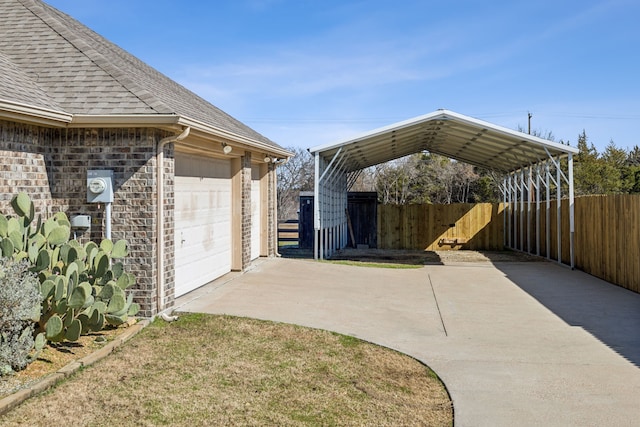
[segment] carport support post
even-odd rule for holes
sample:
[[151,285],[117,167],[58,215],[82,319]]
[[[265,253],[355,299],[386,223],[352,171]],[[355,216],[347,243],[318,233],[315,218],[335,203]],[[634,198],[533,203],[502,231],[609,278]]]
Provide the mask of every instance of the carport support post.
[[547,161],[545,165],[546,177],[545,176],[546,184],[546,210],[545,215],[546,223],[545,221],[546,244],[546,257],[550,260],[551,256],[550,241],[551,243],[550,230],[550,219],[551,211],[550,213],[551,204],[550,171],[549,162]]
[[511,249],[517,249],[518,245],[518,195],[517,178],[517,174],[514,172],[511,177],[512,204],[511,209],[511,232],[512,234]]
[[506,213],[508,215],[507,220],[507,247],[512,248],[512,233],[511,229],[512,223],[512,200],[513,198],[511,180],[511,175],[508,175],[506,178],[508,194],[508,207]]
[[568,170],[569,192],[569,210],[570,232],[570,265],[572,269],[575,267],[574,250],[575,220],[574,201],[574,184],[573,157],[572,153],[568,153]]
[[532,177],[532,168],[530,165],[528,169],[527,180],[527,222],[526,220],[527,226],[527,252],[531,254],[531,218],[532,202],[531,198],[532,194],[532,190],[531,192],[533,182]]
[[503,247],[507,247],[507,193],[508,189],[507,184],[507,177],[503,177]]
[[557,259],[559,263],[562,263],[562,246],[561,223],[561,185],[562,183],[560,158],[558,156],[558,160],[556,163],[556,169],[557,203],[556,213],[557,215]]
[[525,202],[525,174],[523,169],[520,169],[520,191],[521,195],[520,202],[520,247],[519,249],[524,252],[524,236]]
[[536,166],[536,197],[535,195],[536,201],[536,255],[540,257],[540,187],[541,183],[540,170],[540,166],[538,163]]
[[315,182],[314,189],[314,258],[316,260],[322,257],[320,253],[320,248],[321,246],[319,241],[321,237],[321,233],[320,206],[320,193],[319,188],[320,184],[319,180],[320,176],[320,159],[319,152],[315,152],[315,161],[314,180]]

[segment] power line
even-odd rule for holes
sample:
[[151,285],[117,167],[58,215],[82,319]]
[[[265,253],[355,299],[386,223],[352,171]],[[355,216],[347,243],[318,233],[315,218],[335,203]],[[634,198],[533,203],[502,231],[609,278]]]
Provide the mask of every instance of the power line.
[[[246,118],[242,120],[248,123],[388,123],[405,120],[406,116],[401,117],[370,117],[348,118],[329,117],[327,118],[303,118],[281,117],[266,117]],[[640,120],[640,114],[621,114],[615,115],[593,114],[562,112],[552,112],[536,111],[538,116],[548,117],[550,116],[570,118],[585,119],[620,120]],[[518,111],[470,114],[473,116],[486,119],[490,118],[509,117],[521,115],[522,113],[531,114],[525,110]]]

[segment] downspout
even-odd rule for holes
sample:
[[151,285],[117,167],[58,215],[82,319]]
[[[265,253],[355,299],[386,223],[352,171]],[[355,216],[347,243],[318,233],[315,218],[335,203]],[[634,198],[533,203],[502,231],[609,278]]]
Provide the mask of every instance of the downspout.
[[157,314],[163,310],[165,293],[164,284],[164,269],[165,265],[164,258],[165,251],[164,236],[164,148],[167,144],[179,142],[183,140],[189,135],[191,128],[187,127],[178,135],[173,135],[162,139],[157,143],[156,161],[157,169],[156,173],[157,181],[157,213],[156,220],[157,228],[156,232],[157,238],[156,250],[157,270]]

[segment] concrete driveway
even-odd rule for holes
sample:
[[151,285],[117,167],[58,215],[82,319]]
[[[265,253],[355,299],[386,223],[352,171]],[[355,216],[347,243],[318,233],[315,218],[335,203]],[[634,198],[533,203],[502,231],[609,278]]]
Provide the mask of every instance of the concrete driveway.
[[586,274],[547,262],[481,262],[426,266],[418,269],[402,270],[357,267],[280,258],[260,261],[248,273],[229,275],[177,300],[176,309],[181,311],[228,314],[292,323],[348,334],[404,352],[420,360],[435,370],[445,383],[453,400],[456,426],[640,426],[640,295],[609,284]]

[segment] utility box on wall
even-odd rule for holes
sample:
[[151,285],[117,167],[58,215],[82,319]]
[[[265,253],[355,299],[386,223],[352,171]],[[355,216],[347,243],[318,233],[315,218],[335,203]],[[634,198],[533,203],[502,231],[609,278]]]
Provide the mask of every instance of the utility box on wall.
[[76,216],[71,216],[70,221],[71,229],[75,231],[79,231],[83,232],[89,230],[91,227],[91,216],[87,215],[74,215]]
[[87,170],[87,203],[112,203],[114,198],[113,185],[113,170]]

